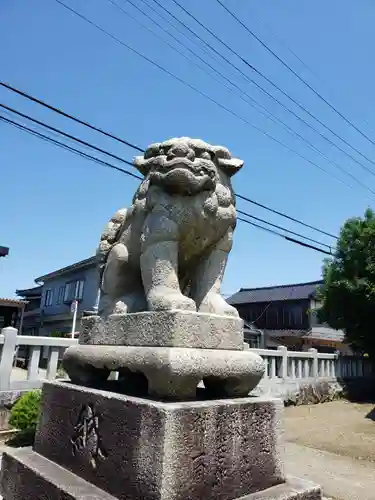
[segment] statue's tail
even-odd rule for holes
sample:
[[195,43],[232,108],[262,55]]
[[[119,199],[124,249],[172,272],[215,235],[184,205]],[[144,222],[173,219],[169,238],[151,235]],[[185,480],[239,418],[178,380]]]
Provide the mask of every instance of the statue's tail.
[[109,253],[111,249],[118,240],[119,235],[124,224],[127,218],[128,212],[128,208],[124,208],[119,210],[112,216],[110,220],[107,224],[101,236],[99,246],[96,253],[100,287],[101,288],[102,279],[106,263]]

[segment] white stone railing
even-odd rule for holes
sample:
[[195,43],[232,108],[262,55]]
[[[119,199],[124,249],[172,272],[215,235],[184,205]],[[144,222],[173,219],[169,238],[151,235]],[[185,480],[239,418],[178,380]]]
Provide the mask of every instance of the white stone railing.
[[[77,339],[31,336],[20,336],[15,328],[8,327],[1,330],[0,341],[0,392],[9,391],[19,391],[40,388],[45,380],[52,380],[56,378],[58,369],[58,364],[65,349],[71,345],[77,344]],[[289,351],[284,347],[280,347],[276,350],[252,349],[261,355],[265,361],[266,367],[265,379],[293,380],[327,378],[354,378],[365,377],[371,374],[371,364],[367,358],[361,358],[319,353],[314,349],[304,352]],[[27,371],[15,368],[14,363],[18,350],[24,346],[29,348],[28,358],[29,358]],[[40,367],[42,357],[46,362],[46,370]]]
[[356,378],[369,376],[372,372],[371,364],[368,358],[349,356],[341,356],[336,354],[320,353],[314,348],[304,351],[288,351],[286,347],[280,346],[277,350],[257,349],[250,349],[261,355],[265,362],[266,367],[265,378],[270,379],[278,378],[291,380],[313,378],[313,379],[324,378]]
[[[16,328],[8,327],[1,330],[0,341],[0,391],[19,391],[40,388],[45,380],[52,380],[56,378],[59,360],[62,356],[64,350],[68,347],[77,343],[77,339],[31,336],[18,335]],[[29,358],[27,372],[13,367],[17,351],[23,346],[29,347]],[[42,357],[47,358],[46,369],[42,371],[39,367]]]

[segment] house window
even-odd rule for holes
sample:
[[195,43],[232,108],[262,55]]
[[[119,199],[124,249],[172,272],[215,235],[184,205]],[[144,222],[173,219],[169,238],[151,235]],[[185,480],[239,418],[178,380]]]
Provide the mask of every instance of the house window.
[[299,305],[294,305],[290,307],[289,312],[289,325],[293,328],[297,328],[302,326],[303,319],[302,316],[302,309]]
[[60,286],[58,290],[58,293],[56,305],[57,303],[58,305],[62,303],[64,299],[65,290],[65,286]]
[[311,325],[312,327],[317,326],[321,326],[326,324],[320,320],[318,309],[314,309],[316,310],[312,310],[310,314],[311,321]]
[[77,281],[73,281],[66,283],[65,288],[64,297],[64,301],[65,303],[69,303],[73,301],[74,300],[82,300],[83,296],[84,282],[84,280],[75,280]]
[[247,335],[244,340],[248,344],[250,348],[259,348],[260,346],[260,339],[258,335]]
[[52,289],[48,289],[45,291],[44,302],[44,306],[47,307],[52,305],[53,299],[53,291]]
[[67,303],[73,300],[72,295],[72,287],[73,283],[71,282],[67,283],[66,282],[64,293],[64,302]]
[[83,280],[77,280],[75,284],[75,292],[74,299],[78,300],[82,300],[83,296],[84,282]]

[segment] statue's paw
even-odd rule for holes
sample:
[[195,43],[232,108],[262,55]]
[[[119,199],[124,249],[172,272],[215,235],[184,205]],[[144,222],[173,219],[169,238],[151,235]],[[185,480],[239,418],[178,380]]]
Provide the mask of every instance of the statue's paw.
[[195,301],[191,299],[176,291],[172,291],[166,287],[158,287],[157,289],[149,293],[148,297],[147,297],[149,309],[152,310],[170,310],[174,309],[185,310],[189,310],[196,311],[196,306]]
[[209,293],[202,302],[198,310],[200,312],[215,314],[225,316],[239,317],[238,311],[235,308],[228,304],[220,294],[213,293]]
[[113,313],[116,314],[125,314],[128,312],[128,308],[126,303],[122,301],[117,301],[114,308]]

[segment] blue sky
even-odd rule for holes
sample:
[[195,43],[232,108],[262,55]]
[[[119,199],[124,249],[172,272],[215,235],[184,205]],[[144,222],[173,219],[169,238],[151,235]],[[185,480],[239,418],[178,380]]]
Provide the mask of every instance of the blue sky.
[[[25,2],[20,0],[3,0],[0,5],[1,79],[143,147],[153,142],[176,136],[192,136],[229,147],[235,155],[245,159],[245,167],[233,180],[236,191],[335,234],[347,217],[362,214],[371,203],[368,191],[359,187],[350,189],[172,78],[76,17],[54,1]],[[39,140],[0,122],[1,209],[0,214],[0,244],[10,247],[10,257],[0,260],[0,296],[13,296],[16,288],[32,287],[34,278],[93,254],[103,226],[114,211],[129,204],[138,181],[99,166]],[[375,137],[374,96],[375,70],[373,63],[375,4],[367,0],[318,0],[311,2],[265,0],[249,1],[228,0],[226,4],[302,76],[371,137]],[[353,182],[313,151],[255,110],[118,10],[107,0],[65,0],[69,4],[136,49],[254,124],[347,182]],[[223,288],[224,293],[234,292],[240,287],[288,283],[319,278],[323,255],[239,222]],[[214,0],[184,0],[184,5],[259,69],[359,150],[373,158],[375,148],[329,109],[229,17]],[[217,65],[225,74],[308,139],[327,155],[371,188],[375,188],[374,178],[244,81],[228,67]],[[131,149],[105,138],[0,88],[1,102],[65,130],[130,160],[136,154]],[[238,208],[328,243],[333,241],[239,200]],[[178,10],[171,0],[162,3],[206,38],[205,33]],[[122,0],[116,1],[140,20],[142,16]],[[286,47],[291,48],[314,71],[313,75]],[[249,75],[262,85],[263,81],[249,71]],[[218,51],[226,50],[213,40]],[[229,52],[225,56],[240,64]]]

